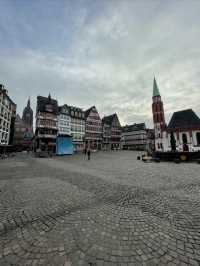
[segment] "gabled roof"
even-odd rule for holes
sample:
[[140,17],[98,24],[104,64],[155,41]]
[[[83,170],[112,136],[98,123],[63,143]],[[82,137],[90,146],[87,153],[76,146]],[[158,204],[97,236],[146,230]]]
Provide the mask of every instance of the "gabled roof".
[[116,120],[117,118],[118,123],[119,121],[118,117],[116,113],[113,114],[108,116],[103,117],[102,122],[103,124],[107,124],[111,126],[115,118]]
[[74,118],[84,119],[85,121],[85,115],[84,111],[80,108],[75,106],[68,106],[69,110],[70,116]]
[[91,107],[85,111],[85,117],[87,118],[89,115],[91,110],[94,108],[97,109],[95,108],[97,107],[93,106]]
[[160,94],[157,84],[155,77],[154,76],[153,87],[153,97],[160,96]]
[[192,128],[198,126],[200,127],[200,119],[192,109],[188,109],[180,111],[174,113],[169,123],[167,128],[170,129],[181,128]]
[[110,125],[111,125],[113,120],[116,116],[116,114],[111,114],[113,115],[106,116],[102,118],[102,122],[107,124]]
[[70,110],[69,111],[69,106],[66,104],[63,105],[58,107],[59,114],[62,113],[66,113],[66,110],[68,114]]
[[142,130],[146,130],[146,126],[145,123],[141,123],[137,124],[127,125],[123,127],[122,128],[122,132],[128,132]]
[[61,106],[59,106],[58,110],[59,108],[59,114],[67,114],[72,117],[75,118],[76,118],[80,119],[85,120],[85,114],[82,108],[81,108],[74,106],[70,106],[66,104],[65,104]]
[[59,113],[58,112],[58,105],[57,100],[52,99],[49,95],[49,97],[38,96],[37,99],[37,111],[44,112],[48,112],[46,108],[46,105],[51,105],[52,107],[52,112],[55,114]]

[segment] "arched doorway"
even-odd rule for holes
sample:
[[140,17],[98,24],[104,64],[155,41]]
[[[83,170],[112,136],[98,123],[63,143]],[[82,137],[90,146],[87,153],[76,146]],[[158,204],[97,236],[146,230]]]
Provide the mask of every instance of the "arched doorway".
[[182,140],[183,144],[187,144],[187,136],[184,132],[182,135]]
[[200,132],[197,132],[196,135],[197,145],[200,146]]

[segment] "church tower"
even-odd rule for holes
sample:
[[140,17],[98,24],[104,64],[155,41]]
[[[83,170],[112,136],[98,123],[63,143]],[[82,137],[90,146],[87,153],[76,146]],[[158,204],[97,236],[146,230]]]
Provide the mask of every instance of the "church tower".
[[27,104],[28,105],[24,108],[23,113],[22,119],[24,123],[30,132],[31,131],[33,130],[33,111],[30,105],[30,99],[29,97]]
[[163,134],[166,128],[164,112],[163,103],[161,99],[160,93],[157,85],[155,77],[154,76],[153,87],[153,92],[152,101],[153,99],[152,107],[153,117],[155,136],[155,150],[162,151],[164,147],[164,134]]

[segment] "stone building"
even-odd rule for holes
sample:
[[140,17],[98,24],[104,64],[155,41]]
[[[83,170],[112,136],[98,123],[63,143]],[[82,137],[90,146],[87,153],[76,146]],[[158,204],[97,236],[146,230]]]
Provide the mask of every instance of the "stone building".
[[28,99],[27,106],[24,108],[22,118],[21,118],[19,114],[17,116],[15,122],[14,145],[16,150],[20,151],[21,150],[32,150],[33,146],[33,112],[30,105],[30,99]]
[[8,95],[8,91],[5,89],[4,85],[0,84],[0,145],[5,145],[12,144],[14,131],[14,123],[16,112],[16,105],[11,99]]
[[102,122],[102,131],[103,137],[102,148],[105,150],[116,149],[120,149],[121,145],[121,127],[117,114],[115,113],[116,114],[111,114],[113,115],[103,117]]
[[165,122],[165,118],[163,104],[157,84],[154,77],[153,90],[153,94],[152,101],[153,99],[152,108],[154,125],[155,137],[155,151],[170,151],[173,149],[172,144],[172,137],[174,140],[175,149],[181,151],[200,151],[200,119],[197,115],[192,109],[188,109],[175,112],[172,117],[168,125]]
[[58,105],[57,100],[51,98],[50,93],[48,97],[39,96],[37,97],[36,118],[35,142],[35,147],[36,149],[49,151],[55,153],[56,151],[56,141],[58,130],[58,117],[57,119],[58,111]]
[[84,148],[85,127],[85,115],[84,111],[80,108],[73,106],[64,105],[60,107],[59,106],[58,124],[59,130],[58,134],[62,134],[71,135],[73,140],[74,150],[77,151],[82,151]]
[[146,150],[147,148],[147,132],[145,123],[138,123],[140,124],[127,125],[123,127],[122,128],[122,132],[121,143],[122,149],[135,150]]
[[15,120],[15,126],[14,139],[13,143],[16,151],[18,151],[29,150],[29,151],[33,149],[33,131],[28,128],[26,124],[21,117],[20,117],[18,113]]
[[88,147],[93,150],[101,150],[102,146],[102,122],[97,110],[95,106],[92,106],[92,107],[86,110],[85,113],[85,120],[86,118],[85,125],[85,144],[86,148]]
[[15,126],[14,141],[14,145],[20,147],[20,149],[22,149],[24,138],[24,134],[26,131],[26,127],[24,123],[19,114],[17,114],[16,117],[15,122]]

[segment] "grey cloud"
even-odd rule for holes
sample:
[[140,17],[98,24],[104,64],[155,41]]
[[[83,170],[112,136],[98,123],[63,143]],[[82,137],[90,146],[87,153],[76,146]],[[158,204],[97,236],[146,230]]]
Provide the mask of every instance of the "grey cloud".
[[[118,112],[122,124],[147,121],[147,125],[152,126],[151,102],[153,77],[156,76],[166,111],[166,120],[168,121],[173,112],[179,109],[192,108],[200,115],[199,94],[200,77],[199,72],[200,66],[199,57],[200,53],[198,47],[200,32],[199,26],[200,20],[200,5],[193,1],[172,1],[159,2],[152,1],[144,2],[140,4],[136,1],[117,1],[92,2],[91,7],[83,2],[78,10],[68,6],[66,14],[71,13],[69,21],[70,30],[59,24],[59,28],[63,33],[63,37],[66,42],[66,50],[59,53],[46,50],[25,48],[21,52],[14,50],[12,54],[1,52],[0,79],[10,88],[10,92],[16,100],[21,111],[29,94],[34,100],[34,106],[38,94],[47,95],[50,91],[54,97],[58,99],[61,104],[65,103],[79,105],[83,108],[87,108],[94,104],[98,107],[101,116],[116,112]],[[101,4],[102,10],[94,7]]]

